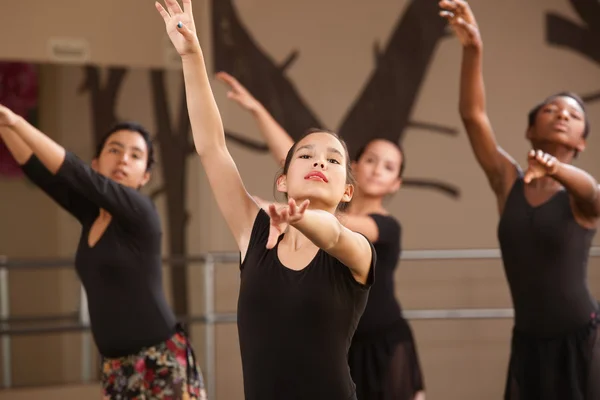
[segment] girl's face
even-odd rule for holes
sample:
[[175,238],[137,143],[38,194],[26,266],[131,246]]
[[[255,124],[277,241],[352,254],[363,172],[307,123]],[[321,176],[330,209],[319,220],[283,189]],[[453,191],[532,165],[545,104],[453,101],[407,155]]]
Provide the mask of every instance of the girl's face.
[[126,130],[118,130],[108,137],[100,154],[97,158],[92,161],[92,167],[99,173],[123,185],[138,189],[147,183],[150,177],[150,173],[147,169],[148,155],[148,150],[147,145],[144,139],[138,132]]
[[383,139],[377,139],[370,142],[365,149],[358,160],[353,163],[353,171],[361,194],[374,197],[383,197],[394,193],[400,188],[401,182],[400,172],[403,159],[403,155],[395,144]]
[[353,187],[348,181],[348,158],[346,150],[340,141],[334,135],[324,132],[317,132],[308,135],[297,143],[294,148],[287,171],[284,167],[284,174],[277,180],[277,189],[298,201],[310,199],[312,208],[335,210],[341,202],[348,202],[352,199]]

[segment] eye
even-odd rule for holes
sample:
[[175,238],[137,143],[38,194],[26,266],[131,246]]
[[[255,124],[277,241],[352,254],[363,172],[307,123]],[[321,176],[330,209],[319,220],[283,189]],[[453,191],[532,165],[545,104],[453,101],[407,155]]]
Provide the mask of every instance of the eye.
[[571,113],[572,118],[579,120],[581,119],[581,116],[577,113]]
[[332,159],[328,159],[329,162],[336,164],[340,164],[340,162],[336,159],[330,158]]
[[303,154],[301,155],[297,158],[305,159],[309,159],[310,157],[311,156],[307,154]]
[[109,153],[113,153],[114,154],[118,153],[118,149],[114,148],[109,148],[108,151]]
[[133,155],[132,153],[132,157],[135,159],[140,159],[141,157],[139,154],[135,153]]

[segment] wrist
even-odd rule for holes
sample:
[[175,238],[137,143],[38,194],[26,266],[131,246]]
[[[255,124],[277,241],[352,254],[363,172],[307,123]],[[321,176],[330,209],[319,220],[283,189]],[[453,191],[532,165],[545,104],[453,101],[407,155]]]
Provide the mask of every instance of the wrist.
[[21,125],[26,122],[24,119],[24,118],[17,114],[14,114],[14,118],[12,120],[7,126],[7,128],[11,129],[15,129],[19,127]]
[[192,63],[203,62],[203,55],[200,47],[198,45],[197,48],[189,52],[180,55],[182,62],[187,63]]
[[264,114],[265,114],[266,110],[262,104],[260,102],[256,101],[254,105],[248,107],[248,111],[255,117],[259,117]]
[[556,163],[553,166],[548,172],[548,175],[552,177],[555,177],[561,173],[559,172],[563,169],[564,165],[564,164],[557,160],[556,159]]

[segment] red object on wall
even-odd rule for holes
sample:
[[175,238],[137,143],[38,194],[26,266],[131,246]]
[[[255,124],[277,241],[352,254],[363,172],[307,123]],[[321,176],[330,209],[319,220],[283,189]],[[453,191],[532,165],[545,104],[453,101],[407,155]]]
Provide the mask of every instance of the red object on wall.
[[[15,62],[0,62],[0,103],[25,118],[32,123],[36,124],[36,115],[38,104],[38,98],[39,86],[37,69],[35,64]],[[4,143],[0,140],[0,177],[18,177],[22,175],[22,172],[18,165],[9,152]]]

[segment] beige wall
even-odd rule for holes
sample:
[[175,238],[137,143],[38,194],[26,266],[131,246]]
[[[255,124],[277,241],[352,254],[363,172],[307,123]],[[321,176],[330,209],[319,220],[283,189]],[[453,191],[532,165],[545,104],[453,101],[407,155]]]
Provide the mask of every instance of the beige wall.
[[[441,41],[414,107],[413,119],[460,128],[458,138],[410,129],[404,142],[408,158],[407,176],[436,178],[459,186],[462,195],[458,201],[431,191],[406,189],[389,201],[389,209],[403,221],[405,249],[496,248],[496,213],[493,198],[470,150],[457,113],[460,48],[455,39]],[[254,0],[236,3],[241,16],[259,44],[276,60],[282,60],[295,48],[301,55],[287,74],[316,113],[329,127],[338,127],[346,111],[361,90],[373,66],[372,45],[375,40],[385,43],[407,1],[360,2],[350,5],[342,0],[290,2]],[[600,68],[577,54],[544,45],[544,11],[553,10],[578,20],[565,0],[505,1],[501,8],[484,0],[472,0],[484,37],[486,53],[485,72],[490,117],[502,146],[521,162],[528,149],[524,137],[526,113],[537,101],[556,91],[567,89],[584,94],[596,88],[592,82],[600,82]],[[63,0],[51,4],[30,0],[6,4],[16,9],[2,13],[12,17],[0,25],[0,37],[11,37],[20,28],[17,21],[28,20],[28,34],[0,47],[0,58],[49,61],[44,49],[48,36],[83,36],[91,42],[92,60],[100,64],[125,64],[137,66],[127,76],[118,101],[118,114],[154,128],[148,70],[141,67],[164,65],[163,26],[150,1],[79,2]],[[511,325],[509,320],[464,320],[456,321],[418,321],[413,324],[424,369],[429,399],[479,399],[500,397],[504,383]],[[397,274],[397,293],[405,309],[510,307],[510,298],[499,260],[404,261]],[[77,224],[25,181],[0,180],[0,254],[16,257],[71,256],[79,233]],[[43,70],[42,124],[45,131],[86,160],[92,156],[92,142],[89,97],[76,94],[83,75],[79,66],[46,66]],[[20,385],[78,382],[80,372],[79,355],[81,334],[52,335],[13,338],[13,383]],[[79,284],[72,269],[60,271],[27,271],[11,273],[11,313],[18,315],[76,311]],[[189,252],[235,250],[235,245],[219,213],[197,158],[189,158],[188,205],[191,217],[188,229]],[[240,360],[235,325],[217,326],[217,393],[219,399],[242,399]],[[252,153],[234,144],[229,147],[250,192],[270,198],[276,165],[268,155]],[[219,312],[235,312],[239,279],[236,265],[226,265],[217,271],[216,301]],[[226,100],[224,89],[215,81],[214,89],[226,127],[258,139],[259,135],[250,117]],[[586,151],[577,163],[600,179],[600,141],[593,129]],[[203,313],[201,268],[193,268],[189,280],[192,313]],[[208,58],[210,54],[207,2],[195,1],[196,16]],[[169,74],[169,94],[173,111],[178,107],[181,74],[175,70]],[[600,297],[600,262],[595,258],[590,265],[590,282],[596,296]],[[195,326],[192,334],[200,361],[204,358],[202,325]],[[600,102],[588,106],[592,127],[600,126]],[[159,168],[149,190],[161,184]],[[0,398],[20,398],[13,392],[0,392]],[[108,4],[119,4],[120,13],[111,12]],[[27,399],[50,397],[26,392]],[[65,392],[61,398],[82,398]],[[164,199],[157,199],[158,206],[164,210]],[[133,34],[123,34],[134,26]]]

